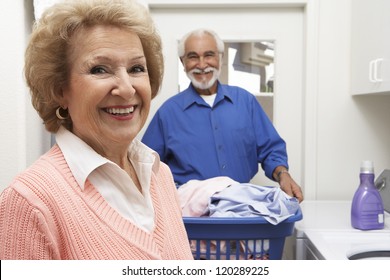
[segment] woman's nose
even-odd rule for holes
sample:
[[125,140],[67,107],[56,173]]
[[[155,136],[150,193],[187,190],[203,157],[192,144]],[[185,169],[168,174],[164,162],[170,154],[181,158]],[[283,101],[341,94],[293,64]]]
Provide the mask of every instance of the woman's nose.
[[133,85],[133,82],[131,77],[128,73],[127,71],[120,71],[122,72],[116,74],[116,84],[112,91],[111,90],[112,95],[122,96],[123,98],[128,99],[132,97],[135,93],[136,91]]

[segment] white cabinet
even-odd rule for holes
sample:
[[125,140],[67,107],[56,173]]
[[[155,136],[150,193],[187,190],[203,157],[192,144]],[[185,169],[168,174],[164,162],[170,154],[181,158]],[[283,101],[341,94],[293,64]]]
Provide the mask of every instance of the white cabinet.
[[383,93],[390,94],[390,0],[351,0],[352,9],[351,34],[351,90],[353,95]]
[[296,242],[296,254],[295,256],[297,260],[324,260],[324,258],[318,251],[308,238],[301,238],[297,237]]

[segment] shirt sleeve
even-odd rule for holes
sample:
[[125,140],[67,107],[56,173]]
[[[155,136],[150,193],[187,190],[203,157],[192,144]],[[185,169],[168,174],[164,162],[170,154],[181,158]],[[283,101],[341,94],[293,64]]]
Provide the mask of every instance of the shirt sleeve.
[[150,148],[159,154],[160,158],[161,161],[165,162],[165,141],[163,127],[159,111],[157,111],[150,123],[143,136],[141,141]]
[[268,117],[257,100],[253,97],[252,103],[253,113],[252,117],[253,117],[254,130],[256,135],[257,147],[257,155],[258,161],[261,165],[266,175],[269,179],[274,180],[273,176],[273,172],[276,167],[282,165],[288,168],[288,160],[286,147],[286,143],[281,137]]

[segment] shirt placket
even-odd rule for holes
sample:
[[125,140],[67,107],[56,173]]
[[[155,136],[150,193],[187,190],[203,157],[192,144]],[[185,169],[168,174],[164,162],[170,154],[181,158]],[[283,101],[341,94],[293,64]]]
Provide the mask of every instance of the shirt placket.
[[229,166],[228,167],[227,154],[226,147],[224,143],[224,137],[222,131],[222,124],[221,124],[219,119],[218,119],[216,110],[212,109],[210,113],[210,117],[212,128],[213,134],[215,141],[215,148],[217,155],[219,167],[220,176],[227,175]]

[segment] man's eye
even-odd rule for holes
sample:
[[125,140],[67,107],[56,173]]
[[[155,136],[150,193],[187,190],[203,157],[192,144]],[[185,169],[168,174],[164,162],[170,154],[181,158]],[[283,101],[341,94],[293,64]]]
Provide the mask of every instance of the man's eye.
[[95,66],[97,67],[93,67],[90,72],[92,74],[104,74],[108,72],[101,66]]

